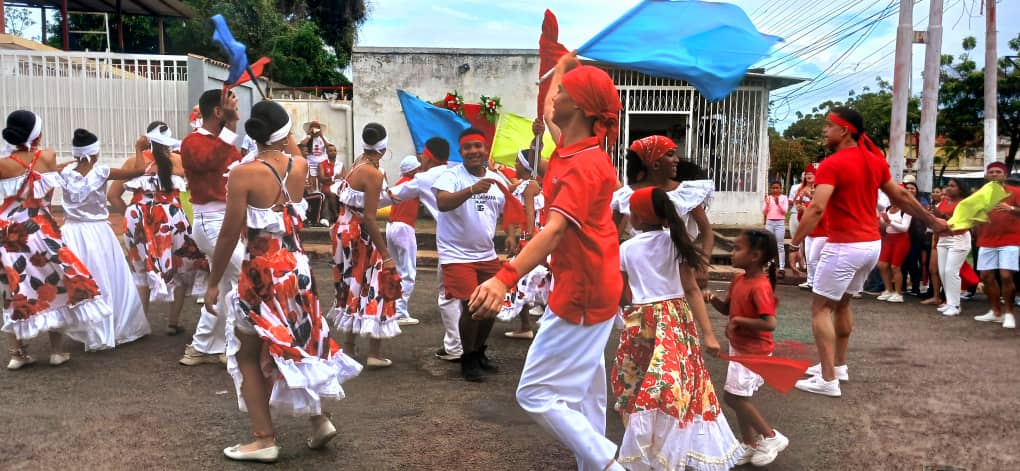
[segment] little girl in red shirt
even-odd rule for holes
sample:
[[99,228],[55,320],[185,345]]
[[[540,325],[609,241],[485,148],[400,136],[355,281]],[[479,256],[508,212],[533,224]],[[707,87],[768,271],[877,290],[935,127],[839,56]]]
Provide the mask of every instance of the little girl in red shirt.
[[[726,333],[729,341],[731,355],[771,355],[774,347],[772,332],[776,327],[776,300],[773,293],[776,280],[776,267],[775,263],[778,253],[775,236],[766,230],[746,230],[736,238],[732,254],[732,265],[746,272],[735,277],[731,284],[728,298],[725,302],[706,291],[706,299],[720,312],[729,316]],[[751,463],[756,466],[764,466],[772,462],[790,441],[786,437],[771,427],[750,400],[754,392],[765,383],[763,378],[739,363],[731,361],[728,367],[724,398],[725,402],[735,410],[743,442],[743,454],[737,465]]]
[[645,187],[635,191],[630,200],[632,226],[640,233],[620,245],[621,270],[629,287],[622,304],[631,306],[623,313],[625,323],[611,376],[614,395],[618,398],[615,407],[622,417],[626,428],[617,461],[629,469],[669,470],[680,469],[730,469],[744,452],[725,420],[703,359],[703,350],[715,356],[719,349],[694,273],[704,264],[700,251],[688,238],[685,226],[664,191],[656,187]]

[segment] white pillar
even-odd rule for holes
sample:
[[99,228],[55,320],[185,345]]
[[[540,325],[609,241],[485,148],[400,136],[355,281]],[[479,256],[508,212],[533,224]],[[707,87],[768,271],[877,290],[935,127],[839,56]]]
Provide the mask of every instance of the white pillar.
[[913,0],[900,0],[899,25],[897,31],[893,88],[893,97],[888,156],[893,181],[898,182],[902,181],[905,160],[904,156],[907,110],[909,99],[909,91],[913,29],[912,20]]
[[[998,137],[997,128],[997,82],[996,13],[996,4],[995,0],[984,1],[986,10],[985,63],[984,92],[984,162],[985,166],[996,161]],[[1007,170],[1011,172],[1012,168]]]
[[931,0],[930,5],[929,22],[926,42],[921,109],[920,138],[918,145],[918,160],[917,181],[919,193],[930,193],[932,189],[936,130],[936,121],[938,110],[938,92],[940,81],[940,71],[942,36],[943,0]]

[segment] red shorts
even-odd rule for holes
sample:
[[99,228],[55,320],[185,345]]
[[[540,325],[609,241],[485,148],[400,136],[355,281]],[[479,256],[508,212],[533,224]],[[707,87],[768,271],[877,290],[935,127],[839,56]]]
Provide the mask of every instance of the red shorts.
[[896,233],[892,234],[887,234],[882,241],[882,246],[880,254],[879,261],[898,267],[902,266],[905,259],[909,253],[911,244],[909,233]]
[[444,290],[446,299],[468,300],[478,285],[492,277],[500,270],[501,264],[497,258],[489,261],[465,263],[455,263],[445,264],[441,266]]

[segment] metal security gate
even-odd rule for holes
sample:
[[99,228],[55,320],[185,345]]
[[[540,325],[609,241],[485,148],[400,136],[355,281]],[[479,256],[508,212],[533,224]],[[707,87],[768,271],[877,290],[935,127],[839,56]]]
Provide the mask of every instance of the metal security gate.
[[649,76],[638,72],[605,67],[619,90],[623,107],[620,120],[621,131],[613,157],[623,182],[626,178],[626,150],[635,135],[635,119],[653,116],[685,123],[686,128],[669,137],[680,140],[680,151],[683,156],[707,170],[718,191],[748,193],[759,192],[764,186],[769,161],[767,142],[767,105],[768,89],[764,79],[747,77],[737,90],[723,100],[715,102],[708,101],[692,86],[686,82]]
[[119,166],[124,159],[134,154],[134,142],[150,121],[160,120],[167,122],[177,137],[188,131],[188,69],[186,56],[0,50],[0,108],[5,114],[17,109],[26,109],[37,113],[43,120],[43,146],[57,150],[59,160],[69,159],[72,135],[75,128],[87,128],[101,139],[101,160],[105,163]]

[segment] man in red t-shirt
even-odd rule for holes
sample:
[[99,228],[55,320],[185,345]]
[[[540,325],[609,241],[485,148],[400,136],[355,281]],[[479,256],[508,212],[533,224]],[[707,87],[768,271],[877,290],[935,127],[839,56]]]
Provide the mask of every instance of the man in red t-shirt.
[[522,408],[573,452],[580,470],[624,470],[614,459],[617,446],[605,436],[607,391],[603,353],[611,332],[623,286],[620,270],[619,245],[610,205],[617,182],[616,172],[601,144],[616,141],[621,103],[612,79],[602,70],[591,66],[580,66],[575,56],[569,53],[560,60],[550,86],[545,106],[547,127],[560,146],[549,162],[543,186],[546,205],[546,224],[512,262],[505,263],[496,276],[477,287],[468,305],[476,317],[492,317],[500,310],[508,287],[515,285],[520,274],[527,273],[551,255],[550,269],[555,280],[546,311],[528,354],[517,392],[517,399]]
[[839,381],[848,379],[846,363],[848,340],[852,330],[852,314],[849,303],[851,294],[861,290],[868,275],[877,263],[881,246],[877,214],[879,189],[883,191],[896,206],[939,232],[948,230],[945,221],[936,219],[911,195],[892,179],[888,164],[864,133],[864,125],[860,114],[853,110],[841,107],[832,109],[822,134],[828,147],[836,151],[817,167],[814,196],[791,241],[790,247],[795,265],[801,263],[800,245],[819,223],[823,215],[828,231],[828,239],[819,256],[813,284],[812,327],[821,362],[809,369],[810,378],[798,382],[796,387],[804,391],[835,397],[841,396]]
[[[193,237],[198,247],[207,257],[212,258],[225,214],[226,204],[226,175],[231,164],[241,160],[241,155],[236,145],[237,137],[235,133],[239,117],[237,109],[237,99],[231,91],[225,97],[219,88],[202,93],[198,105],[202,116],[202,125],[186,137],[181,143],[181,154],[194,212]],[[203,308],[191,344],[187,346],[184,355],[178,362],[189,366],[220,361],[225,361],[225,315],[215,316]],[[239,244],[234,249],[229,266],[224,274],[219,291],[219,299],[206,301],[216,303],[216,312],[223,313],[228,311],[226,296],[236,285],[244,255],[244,244]]]
[[[978,251],[976,264],[984,286],[984,291],[989,300],[991,309],[984,315],[975,317],[976,321],[1001,322],[1004,328],[1015,329],[1016,322],[1013,312],[1013,302],[1016,292],[1013,277],[1020,267],[1020,213],[1020,188],[1006,183],[1003,187],[1010,195],[989,212],[988,221],[979,228],[977,241]],[[993,162],[986,167],[986,178],[991,182],[1002,185],[1007,176],[1006,165],[1000,162]]]

